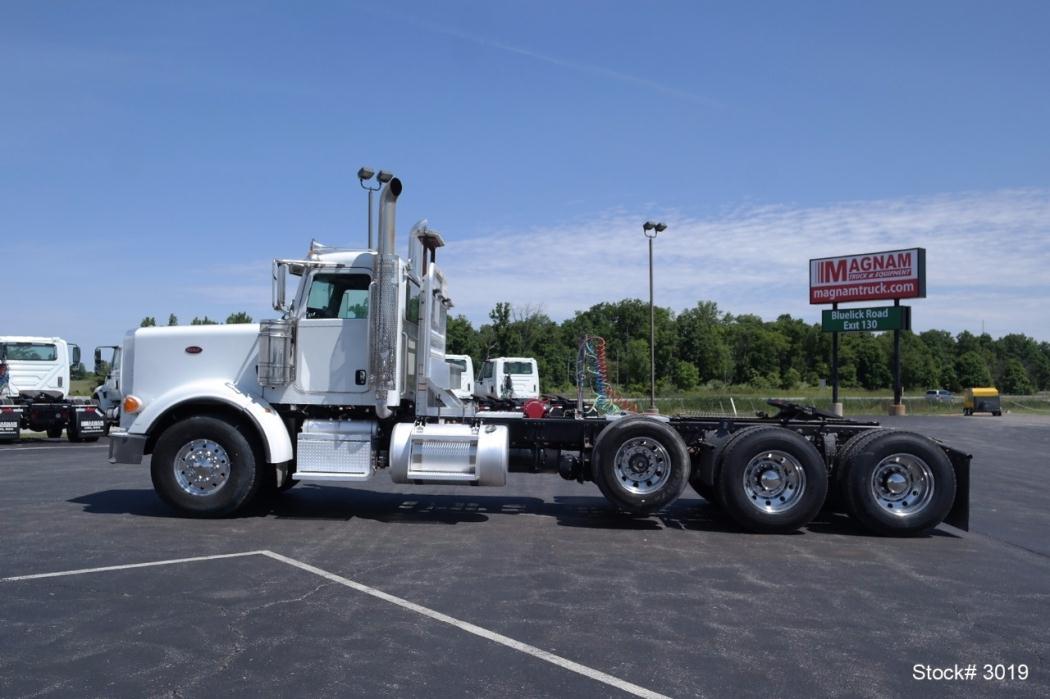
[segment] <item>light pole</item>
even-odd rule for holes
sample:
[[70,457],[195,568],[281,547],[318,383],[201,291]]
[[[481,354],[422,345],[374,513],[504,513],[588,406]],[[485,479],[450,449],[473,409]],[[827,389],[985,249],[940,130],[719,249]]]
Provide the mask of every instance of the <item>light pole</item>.
[[649,263],[649,295],[650,317],[650,400],[649,408],[647,412],[654,413],[658,412],[655,406],[655,323],[653,283],[653,241],[661,231],[666,230],[667,226],[662,222],[646,221],[643,225],[643,233],[648,241]]

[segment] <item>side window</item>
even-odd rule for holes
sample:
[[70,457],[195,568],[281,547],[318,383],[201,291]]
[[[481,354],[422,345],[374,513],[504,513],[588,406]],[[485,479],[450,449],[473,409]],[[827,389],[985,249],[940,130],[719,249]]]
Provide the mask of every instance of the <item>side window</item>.
[[410,323],[418,323],[420,315],[420,286],[410,279],[406,285],[405,320]]
[[445,305],[439,297],[435,296],[434,300],[432,318],[431,324],[433,329],[442,332],[446,329],[447,323],[447,309]]
[[316,274],[312,281],[307,299],[306,318],[313,319],[364,319],[368,317],[368,289],[370,281],[369,275],[357,274]]
[[485,361],[483,365],[479,377],[480,380],[491,378],[493,374],[493,362],[489,361]]

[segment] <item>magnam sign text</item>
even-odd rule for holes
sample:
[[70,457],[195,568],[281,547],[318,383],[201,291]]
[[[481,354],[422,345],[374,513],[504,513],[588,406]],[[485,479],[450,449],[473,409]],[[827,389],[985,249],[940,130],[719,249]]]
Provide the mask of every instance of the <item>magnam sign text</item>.
[[926,296],[925,248],[908,249],[810,260],[810,304],[816,304],[909,298],[922,298]]

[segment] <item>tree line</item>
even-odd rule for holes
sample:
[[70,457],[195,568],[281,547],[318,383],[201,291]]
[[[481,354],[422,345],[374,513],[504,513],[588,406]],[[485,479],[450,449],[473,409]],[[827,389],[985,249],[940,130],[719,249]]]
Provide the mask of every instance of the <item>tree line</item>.
[[[656,368],[658,390],[690,390],[702,385],[714,388],[734,385],[787,390],[830,380],[831,333],[823,333],[821,326],[784,314],[769,322],[753,314],[736,315],[722,312],[714,301],[702,301],[681,313],[662,307],[655,308]],[[544,391],[566,390],[573,385],[578,341],[587,333],[606,338],[610,381],[630,392],[644,393],[649,383],[649,304],[633,298],[593,306],[558,324],[535,307],[514,308],[507,302],[498,302],[489,314],[489,321],[476,329],[464,315],[448,318],[448,353],[471,355],[477,367],[484,358],[500,356],[532,356],[538,360]],[[1050,343],[1013,333],[994,340],[989,334],[928,330],[920,333],[902,332],[901,347],[902,381],[907,390],[945,388],[956,392],[970,386],[996,386],[1004,393],[1019,395],[1050,389]],[[849,332],[840,334],[839,371],[840,386],[875,390],[892,388],[892,333]]]
[[[247,312],[240,311],[229,314],[224,324],[249,324],[253,322],[252,318]],[[212,319],[206,315],[201,318],[196,316],[191,320],[190,325],[214,325],[221,324],[220,322]],[[151,316],[147,316],[142,319],[139,327],[155,327],[158,325],[155,317]],[[166,325],[169,326],[177,326],[180,324],[177,316],[173,313],[170,313]]]

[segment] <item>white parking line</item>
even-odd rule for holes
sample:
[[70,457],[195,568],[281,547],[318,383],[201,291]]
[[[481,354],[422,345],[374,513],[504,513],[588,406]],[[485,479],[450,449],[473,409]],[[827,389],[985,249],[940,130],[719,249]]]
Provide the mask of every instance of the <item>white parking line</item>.
[[666,696],[573,661],[503,635],[455,618],[382,591],[288,557],[269,551],[261,551],[263,555],[312,573],[321,577],[460,629],[467,632],[513,649],[634,695],[651,699],[668,699]]
[[664,695],[509,637],[447,615],[300,561],[266,550],[205,556],[56,572],[1,578],[0,582],[10,582],[123,570],[229,558],[262,555],[395,605],[449,625],[471,634],[491,641],[636,696],[648,699],[670,699]]
[[202,561],[257,555],[262,555],[269,552],[261,551],[240,552],[242,553],[222,554],[141,563],[120,565],[47,573],[1,578],[0,582],[9,582],[76,575],[160,566]]

